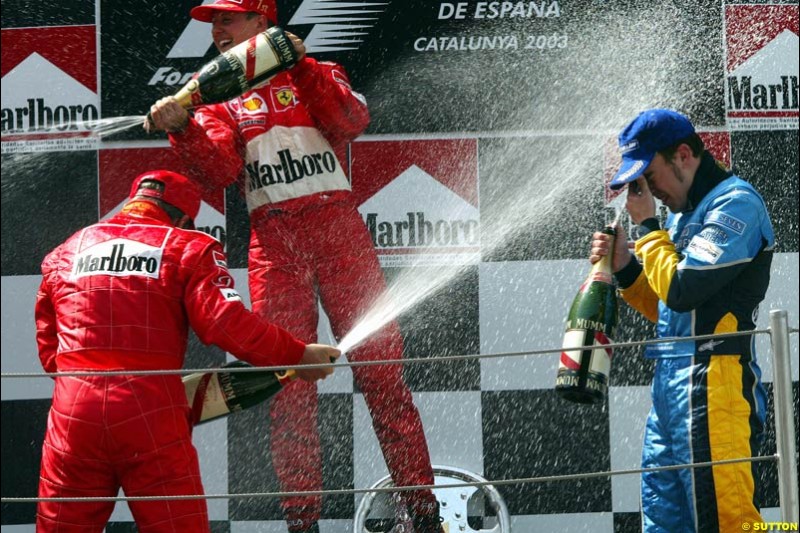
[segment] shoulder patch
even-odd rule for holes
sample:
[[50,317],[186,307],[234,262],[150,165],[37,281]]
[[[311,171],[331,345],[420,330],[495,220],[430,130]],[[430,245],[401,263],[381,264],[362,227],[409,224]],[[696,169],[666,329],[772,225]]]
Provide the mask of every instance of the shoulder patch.
[[334,68],[331,72],[332,78],[338,83],[344,86],[349,89],[351,89],[351,86],[347,77],[344,73]]
[[216,250],[212,252],[214,262],[217,266],[221,268],[227,269],[227,263],[225,254],[223,252]]
[[717,211],[713,211],[707,218],[705,222],[708,224],[715,224],[729,229],[739,235],[742,235],[747,227],[747,224],[739,219],[728,214]]

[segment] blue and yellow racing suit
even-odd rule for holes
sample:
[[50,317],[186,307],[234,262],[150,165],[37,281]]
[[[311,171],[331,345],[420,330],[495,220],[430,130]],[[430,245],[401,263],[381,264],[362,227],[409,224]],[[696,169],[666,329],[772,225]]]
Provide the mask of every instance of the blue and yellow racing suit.
[[[656,324],[659,339],[754,330],[758,307],[768,287],[774,242],[773,230],[763,199],[750,184],[727,171],[705,152],[688,194],[689,208],[667,218],[665,230],[651,231],[635,242],[636,258],[616,274],[624,300]],[[651,389],[652,405],[645,429],[642,464],[644,468],[756,456],[765,418],[766,396],[755,354],[753,335],[707,340],[676,340],[649,346],[645,356],[658,359]],[[744,462],[700,468],[649,472],[642,475],[642,515],[644,531],[672,533],[740,531],[743,522],[761,522],[754,463]]]

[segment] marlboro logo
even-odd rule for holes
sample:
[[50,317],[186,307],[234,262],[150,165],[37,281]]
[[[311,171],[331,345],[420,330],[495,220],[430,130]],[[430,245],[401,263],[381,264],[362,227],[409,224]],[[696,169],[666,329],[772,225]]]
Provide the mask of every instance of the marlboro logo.
[[365,219],[366,224],[372,238],[374,245],[380,249],[396,247],[424,247],[479,246],[479,225],[477,219],[426,219],[425,212],[407,212],[403,220],[380,220],[377,213],[367,213]]
[[358,209],[370,234],[381,264],[387,266],[448,265],[471,264],[479,259],[481,241],[481,232],[477,190],[477,145],[471,140],[385,141],[355,143],[352,149],[353,193],[360,205]]
[[[475,251],[480,244],[479,213],[477,209],[416,165],[414,164],[359,208],[378,252],[398,248],[403,249],[426,248],[428,252]],[[408,195],[409,190],[419,193],[418,197]],[[401,211],[402,207],[402,198],[408,207]]]
[[96,149],[96,141],[86,135],[94,128],[99,117],[99,99],[96,93],[97,83],[94,51],[96,35],[93,25],[73,27],[21,29],[2,30],[3,57],[2,80],[2,123],[3,151],[54,151]]
[[338,165],[334,152],[326,151],[321,153],[301,154],[301,156],[293,155],[289,149],[285,149],[278,152],[278,162],[274,164],[262,163],[259,159],[248,163],[246,167],[249,174],[248,190],[252,191],[278,184],[287,184],[313,176],[334,173]]
[[726,56],[728,73],[726,77],[726,101],[728,122],[731,129],[797,129],[798,123],[800,94],[798,56],[798,5],[736,5],[726,7]]
[[113,239],[93,246],[76,255],[74,259],[71,278],[75,279],[87,276],[100,275],[123,276],[140,276],[158,279],[163,252],[162,248],[150,246],[140,242],[126,239]]

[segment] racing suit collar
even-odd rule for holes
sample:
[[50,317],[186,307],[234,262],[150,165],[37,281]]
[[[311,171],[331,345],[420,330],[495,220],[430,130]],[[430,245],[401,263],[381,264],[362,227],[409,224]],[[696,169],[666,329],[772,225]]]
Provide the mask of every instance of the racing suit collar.
[[136,218],[149,219],[170,225],[174,225],[173,221],[167,213],[163,209],[151,202],[144,200],[131,200],[121,210],[120,215],[125,215]]
[[701,162],[696,172],[694,180],[688,192],[688,199],[687,206],[682,212],[689,212],[694,210],[695,208],[708,193],[721,182],[733,174],[720,162],[715,160],[713,156],[708,151],[704,151],[701,157]]

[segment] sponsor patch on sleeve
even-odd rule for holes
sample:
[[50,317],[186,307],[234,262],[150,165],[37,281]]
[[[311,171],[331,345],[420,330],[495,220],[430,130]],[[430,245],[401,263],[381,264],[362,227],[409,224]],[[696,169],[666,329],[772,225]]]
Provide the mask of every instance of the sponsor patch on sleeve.
[[684,251],[686,255],[689,255],[697,259],[710,264],[716,264],[723,252],[720,247],[699,235],[693,237]]
[[213,285],[223,288],[229,288],[233,287],[233,279],[227,271],[227,270],[223,271],[219,271],[217,277],[213,281]]
[[747,227],[746,223],[728,214],[717,211],[710,214],[706,219],[706,224],[715,224],[727,228],[740,235],[742,235]]
[[216,265],[221,268],[227,269],[227,262],[224,253],[215,250],[213,253],[213,258]]
[[349,82],[346,76],[341,72],[334,68],[331,72],[333,79],[338,83],[350,89],[351,87]]
[[231,288],[221,288],[220,291],[223,297],[227,301],[242,301],[241,297],[235,289]]
[[729,235],[722,227],[716,226],[707,226],[700,232],[699,237],[703,238],[714,244],[723,245],[729,241]]

